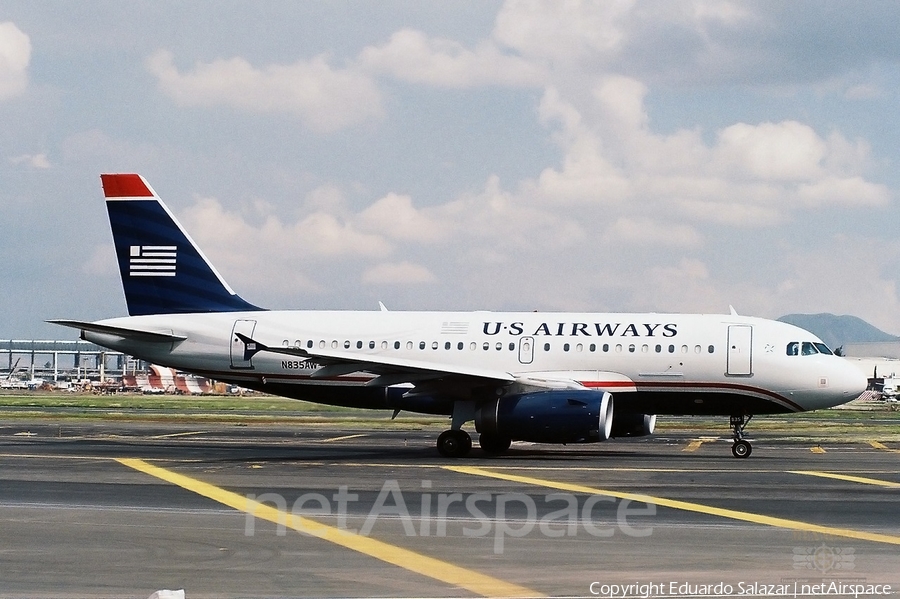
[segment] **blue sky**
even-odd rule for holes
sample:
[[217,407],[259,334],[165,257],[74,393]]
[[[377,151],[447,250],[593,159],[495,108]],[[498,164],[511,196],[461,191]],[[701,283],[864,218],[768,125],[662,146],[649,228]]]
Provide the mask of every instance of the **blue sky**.
[[900,243],[897,239],[900,140],[900,5],[894,2],[382,2],[9,2],[0,6],[0,301],[0,338],[64,337],[70,334],[42,322],[49,318],[97,319],[125,314],[99,182],[100,172],[139,172],[149,180],[234,288],[251,302],[274,308],[376,309],[379,299],[393,309],[443,309],[727,312],[729,304],[742,313],[772,318],[792,312],[855,314],[891,333],[900,333]]

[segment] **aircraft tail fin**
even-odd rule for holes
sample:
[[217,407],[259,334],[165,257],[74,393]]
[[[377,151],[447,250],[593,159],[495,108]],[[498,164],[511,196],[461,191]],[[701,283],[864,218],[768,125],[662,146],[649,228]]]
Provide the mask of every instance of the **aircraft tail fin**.
[[158,314],[251,311],[260,309],[244,300],[232,290],[143,177],[137,174],[102,174],[101,179],[107,206],[128,311],[131,316]]

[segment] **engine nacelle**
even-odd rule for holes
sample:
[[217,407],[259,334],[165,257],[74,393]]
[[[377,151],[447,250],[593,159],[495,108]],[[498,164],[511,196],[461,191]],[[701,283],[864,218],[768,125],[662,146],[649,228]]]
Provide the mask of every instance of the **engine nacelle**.
[[475,414],[475,426],[478,433],[501,436],[514,440],[547,443],[567,443],[604,441],[611,437],[613,422],[613,398],[609,392],[590,390],[548,390],[507,396],[489,400],[478,407]]
[[612,429],[611,437],[637,437],[650,435],[654,432],[656,420],[656,415],[651,415],[635,413],[617,413]]

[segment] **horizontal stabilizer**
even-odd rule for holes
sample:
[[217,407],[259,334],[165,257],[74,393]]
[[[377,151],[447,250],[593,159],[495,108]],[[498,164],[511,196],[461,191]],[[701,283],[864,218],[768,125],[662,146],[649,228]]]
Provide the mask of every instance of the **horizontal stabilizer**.
[[49,323],[101,334],[107,334],[137,341],[145,342],[170,343],[184,341],[187,337],[168,333],[132,329],[74,320],[57,319],[45,321]]

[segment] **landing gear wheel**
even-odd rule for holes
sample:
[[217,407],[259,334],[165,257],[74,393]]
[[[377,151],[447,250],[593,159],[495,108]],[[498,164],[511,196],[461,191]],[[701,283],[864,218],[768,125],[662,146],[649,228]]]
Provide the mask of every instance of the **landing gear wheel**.
[[511,439],[503,436],[486,433],[482,433],[479,437],[479,443],[482,450],[486,453],[496,455],[504,452],[511,446]]
[[732,447],[732,453],[734,457],[739,458],[746,458],[750,456],[752,451],[752,447],[750,443],[744,440],[740,440],[735,442]]
[[446,430],[437,438],[437,448],[439,453],[444,457],[456,458],[465,456],[471,450],[472,444],[471,438],[465,431],[459,430]]
[[733,437],[734,443],[732,447],[732,453],[735,458],[745,458],[749,457],[752,451],[751,444],[744,439],[743,433],[746,426],[752,418],[752,415],[745,416],[741,414],[730,416],[730,425],[733,431]]

